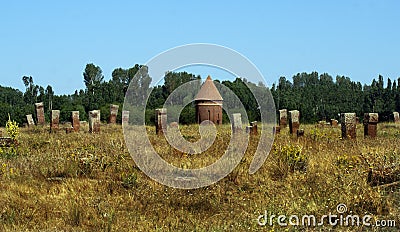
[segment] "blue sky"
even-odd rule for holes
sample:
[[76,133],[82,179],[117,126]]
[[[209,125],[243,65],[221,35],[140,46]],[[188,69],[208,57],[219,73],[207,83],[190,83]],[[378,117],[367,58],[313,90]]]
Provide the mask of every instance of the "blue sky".
[[[101,67],[106,80],[110,79],[112,70],[118,67],[128,68],[137,63],[143,64],[159,53],[171,48],[185,44],[196,43],[209,43],[222,45],[238,51],[252,61],[259,69],[269,84],[276,82],[280,76],[285,76],[289,79],[298,72],[327,72],[333,76],[344,75],[354,80],[368,84],[380,74],[393,80],[399,78],[400,44],[400,1],[392,1],[261,1],[234,3],[230,1],[61,1],[9,1],[0,4],[0,27],[2,32],[0,38],[0,85],[9,86],[23,90],[22,75],[33,76],[35,83],[44,86],[51,85],[57,94],[71,94],[76,89],[84,88],[82,73],[87,63],[93,63]],[[207,70],[198,74],[207,75]]]

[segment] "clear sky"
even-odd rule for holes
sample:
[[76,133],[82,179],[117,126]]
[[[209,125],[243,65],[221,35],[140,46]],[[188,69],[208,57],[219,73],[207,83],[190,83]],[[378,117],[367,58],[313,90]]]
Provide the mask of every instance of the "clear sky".
[[380,74],[392,79],[400,77],[400,1],[370,1],[366,0],[320,1],[242,1],[238,4],[233,1],[85,1],[16,1],[2,1],[0,8],[0,85],[9,86],[23,90],[22,76],[27,75],[33,77],[36,84],[44,86],[51,85],[57,94],[71,94],[76,89],[84,89],[82,73],[87,63],[93,63],[101,67],[106,80],[110,80],[113,69],[119,67],[128,68],[136,63],[143,64],[159,53],[174,47],[191,43],[209,43],[223,45],[239,52],[251,60],[263,74],[268,84],[276,83],[280,76],[285,76],[289,79],[298,72],[327,72],[333,76],[344,75],[354,80],[369,84]]

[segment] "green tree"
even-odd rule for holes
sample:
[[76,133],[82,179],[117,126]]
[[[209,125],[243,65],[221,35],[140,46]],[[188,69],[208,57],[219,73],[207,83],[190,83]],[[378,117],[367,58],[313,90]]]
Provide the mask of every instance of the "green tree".
[[98,101],[100,97],[101,99],[101,95],[97,94],[97,90],[99,90],[100,86],[103,82],[104,78],[102,71],[100,67],[95,65],[92,63],[88,64],[87,64],[83,73],[84,81],[84,83],[86,87],[88,97],[88,101],[87,110],[91,110],[95,108],[98,108],[99,104],[97,104],[97,99]]

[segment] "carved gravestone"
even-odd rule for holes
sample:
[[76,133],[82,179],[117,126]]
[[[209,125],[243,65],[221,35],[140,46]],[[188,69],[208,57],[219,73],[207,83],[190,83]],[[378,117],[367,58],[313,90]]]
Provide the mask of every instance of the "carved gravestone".
[[338,121],[335,119],[331,119],[331,126],[333,127],[337,127],[338,125]]
[[232,131],[234,133],[240,133],[242,130],[242,125],[241,114],[239,113],[235,113],[231,115],[233,116]]
[[119,107],[120,106],[116,105],[111,104],[110,106],[110,110],[109,123],[111,124],[115,124],[117,120],[118,111]]
[[72,111],[72,115],[71,116],[72,120],[71,124],[72,122],[72,127],[75,132],[78,132],[80,130],[80,126],[79,111]]
[[365,113],[364,116],[363,125],[364,123],[364,134],[365,138],[367,136],[373,138],[375,138],[377,135],[377,126],[379,117],[378,113]]
[[254,121],[250,123],[251,127],[251,134],[253,135],[257,135],[258,133],[257,121]]
[[31,127],[35,125],[34,120],[32,116],[32,114],[28,114],[27,116],[26,114],[27,122],[28,127]]
[[303,129],[299,129],[296,131],[297,137],[301,137],[304,136],[304,130]]
[[59,120],[60,114],[60,110],[51,110],[50,115],[50,120],[51,118],[50,125],[50,130],[51,132],[55,132],[58,131],[59,127]]
[[287,125],[287,117],[288,117],[287,113],[287,109],[283,109],[279,110],[279,124],[281,128],[285,128]]
[[74,128],[72,127],[67,127],[65,128],[66,134],[72,133],[74,130]]
[[290,134],[297,134],[297,130],[299,129],[300,124],[299,120],[300,116],[300,114],[298,110],[291,110],[293,111],[289,111],[288,115],[289,121],[289,128]]
[[342,113],[341,116],[341,124],[342,138],[345,139],[349,138],[352,139],[356,139],[356,114],[354,113]]
[[246,126],[246,133],[250,133],[251,135],[252,126]]
[[398,124],[399,122],[400,124],[399,112],[393,112],[394,119],[394,123]]
[[155,121],[156,127],[156,134],[160,135],[165,133],[163,132],[166,131],[167,127],[167,109],[165,108],[159,108],[161,109],[156,109],[155,112],[156,116],[155,114],[156,123]]
[[37,120],[37,125],[43,125],[45,124],[44,107],[43,102],[39,102],[41,103],[35,103],[36,114]]
[[176,128],[175,129],[179,128],[179,123],[177,122],[172,122],[168,125],[172,128]]
[[275,126],[273,129],[273,133],[275,134],[279,134],[280,132],[280,126]]
[[89,132],[92,133],[99,133],[100,131],[100,110],[92,110],[94,111],[89,111]]
[[123,124],[127,124],[129,123],[129,119],[130,111],[122,111],[122,122]]

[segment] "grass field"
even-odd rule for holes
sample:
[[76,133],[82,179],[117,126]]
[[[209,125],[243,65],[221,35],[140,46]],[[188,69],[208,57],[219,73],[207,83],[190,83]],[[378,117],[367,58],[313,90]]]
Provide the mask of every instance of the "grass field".
[[[378,124],[378,139],[363,138],[362,124],[357,125],[357,141],[340,139],[340,128],[320,128],[313,125],[300,125],[305,131],[304,137],[297,138],[289,135],[286,127],[276,137],[272,151],[261,169],[251,176],[247,171],[257,144],[257,137],[252,139],[244,157],[238,167],[226,178],[208,187],[190,190],[175,189],[159,184],[148,177],[137,168],[125,145],[121,125],[102,125],[101,134],[89,134],[84,126],[79,133],[66,134],[62,131],[50,134],[45,128],[21,129],[17,151],[6,148],[0,149],[0,231],[227,231],[331,231],[398,231],[400,227],[400,125],[390,124]],[[387,228],[347,226],[331,226],[327,222],[322,226],[279,226],[275,217],[272,225],[259,226],[257,218],[265,213],[277,215],[315,215],[337,214],[338,204],[345,204],[347,208],[346,214],[371,215],[374,220],[396,220],[396,227]],[[208,151],[198,155],[189,155],[170,148],[165,140],[155,135],[154,128],[148,127],[151,143],[164,159],[178,167],[197,168],[210,164],[220,157],[230,139],[230,127],[225,125],[218,128],[219,134],[215,143]],[[195,141],[198,135],[195,126],[184,126],[182,130],[187,139]]]

